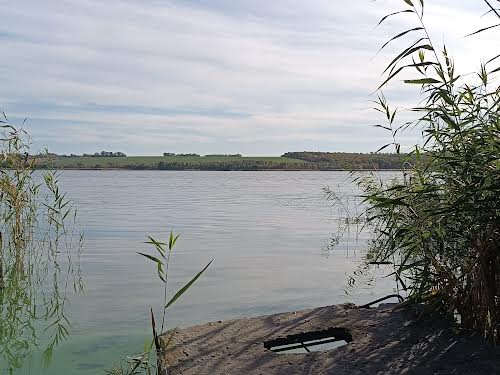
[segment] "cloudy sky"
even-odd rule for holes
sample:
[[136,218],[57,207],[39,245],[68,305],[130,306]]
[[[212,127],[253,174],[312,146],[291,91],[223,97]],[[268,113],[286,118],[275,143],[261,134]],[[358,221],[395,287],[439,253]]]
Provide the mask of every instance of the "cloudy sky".
[[[385,13],[405,8],[403,0],[247,0],[188,0],[184,1],[142,0],[0,1],[0,88],[0,105],[15,124],[28,117],[27,127],[36,141],[35,148],[47,147],[56,153],[79,153],[106,150],[122,151],[132,155],[153,155],[165,152],[240,153],[251,155],[277,155],[287,151],[374,151],[388,139],[386,134],[370,125],[381,121],[370,108],[371,94],[378,85],[384,64],[405,42],[374,56],[387,38],[415,24],[415,20],[406,15],[375,29],[376,24]],[[494,53],[487,45],[498,44],[494,34],[464,38],[467,33],[490,23],[489,17],[480,17],[487,9],[482,1],[427,0],[425,19],[436,43],[446,42],[456,59],[458,69],[467,74]],[[415,95],[396,84],[385,91],[390,100],[401,106],[410,105]],[[409,145],[419,140],[417,131],[402,138],[402,143]]]

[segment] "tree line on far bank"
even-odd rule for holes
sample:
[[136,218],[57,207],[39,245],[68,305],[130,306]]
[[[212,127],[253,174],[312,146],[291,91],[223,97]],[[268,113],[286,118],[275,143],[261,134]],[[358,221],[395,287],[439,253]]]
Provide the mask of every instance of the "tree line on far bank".
[[403,168],[406,158],[400,154],[392,153],[357,153],[335,152],[287,152],[281,156],[293,159],[303,160],[313,165],[318,169],[349,170],[368,170],[391,169],[398,170]]
[[50,158],[39,158],[36,164],[37,168],[74,169],[109,169],[158,170],[349,170],[398,170],[403,168],[406,158],[400,154],[380,153],[365,154],[361,153],[326,152],[288,152],[279,157],[244,157],[239,154],[214,154],[201,157],[193,157],[198,154],[168,154],[164,156],[136,157],[123,157],[119,158],[101,155],[100,157],[67,157],[57,156]]

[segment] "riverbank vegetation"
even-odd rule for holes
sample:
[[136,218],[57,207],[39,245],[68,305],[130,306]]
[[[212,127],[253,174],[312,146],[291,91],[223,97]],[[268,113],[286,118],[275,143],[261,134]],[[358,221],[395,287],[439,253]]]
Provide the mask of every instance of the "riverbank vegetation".
[[[380,90],[377,99],[378,109],[387,119],[386,129],[391,140],[385,147],[393,147],[397,153],[401,149],[396,135],[414,125],[421,128],[425,141],[411,152],[412,161],[402,155],[405,165],[402,179],[388,183],[381,182],[374,176],[356,180],[365,193],[365,201],[368,205],[366,216],[375,233],[366,257],[366,270],[383,265],[390,267],[401,291],[407,294],[409,304],[423,305],[427,311],[446,315],[465,331],[478,333],[495,344],[499,343],[500,335],[500,95],[498,83],[500,68],[500,51],[484,51],[489,55],[475,74],[459,74],[450,53],[445,45],[438,45],[429,37],[430,33],[424,21],[424,0],[405,0],[403,9],[383,18],[382,23],[402,14],[411,14],[416,22],[408,30],[404,30],[393,39],[413,36],[411,44],[394,58],[387,67],[381,89],[401,76],[405,83],[419,89],[423,97],[422,102],[409,110],[419,116],[412,123],[399,122],[397,110],[390,107]],[[467,36],[474,39],[482,32],[495,32],[499,20]],[[500,12],[486,0],[488,14],[500,18]]]
[[398,170],[402,169],[406,160],[402,159],[400,154],[392,153],[355,153],[333,152],[287,152],[282,156],[288,158],[302,160],[312,165],[316,168],[322,170]]
[[[2,111],[0,121],[1,132],[0,141],[0,158],[2,162],[0,175],[0,365],[11,373],[23,367],[25,361],[32,357],[34,351],[41,350],[45,366],[49,363],[58,344],[70,335],[70,322],[66,315],[66,306],[69,292],[82,292],[83,284],[79,264],[79,258],[82,247],[82,236],[74,237],[75,207],[58,188],[58,173],[47,170],[42,172],[34,171],[33,165],[35,159],[28,157],[31,140],[27,133],[20,127],[14,127]],[[42,368],[41,362],[36,368]]]

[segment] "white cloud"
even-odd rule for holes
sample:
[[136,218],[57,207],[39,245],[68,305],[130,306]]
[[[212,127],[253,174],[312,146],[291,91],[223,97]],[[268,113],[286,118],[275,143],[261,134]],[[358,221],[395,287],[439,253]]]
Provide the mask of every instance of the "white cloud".
[[[400,9],[404,2],[392,0],[373,3],[367,0],[355,2],[308,1],[304,0],[262,2],[213,1],[201,6],[198,2],[86,1],[8,2],[2,6],[4,16],[0,25],[2,48],[0,75],[3,91],[0,95],[1,104],[12,117],[31,116],[30,124],[37,139],[57,152],[83,152],[106,146],[134,153],[161,153],[166,142],[172,151],[238,152],[275,154],[287,150],[317,148],[348,151],[372,151],[378,148],[380,137],[368,125],[377,121],[375,113],[364,110],[370,95],[380,81],[379,75],[392,52],[388,50],[371,60],[385,39],[410,24],[408,17],[396,19],[375,30],[374,26],[389,9]],[[443,0],[429,3],[426,18],[438,43],[444,34],[460,66],[466,71],[476,67],[484,52],[489,53],[493,38],[461,38],[486,20],[479,18],[482,8],[480,2],[473,8]],[[399,104],[407,105],[412,97],[406,90],[388,90],[388,96]],[[394,48],[405,44],[395,42]]]

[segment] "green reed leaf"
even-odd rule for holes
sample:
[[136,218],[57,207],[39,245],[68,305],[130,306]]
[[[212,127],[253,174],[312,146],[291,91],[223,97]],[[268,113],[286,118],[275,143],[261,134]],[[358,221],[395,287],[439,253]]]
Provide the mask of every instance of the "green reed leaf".
[[198,273],[185,285],[171,298],[165,306],[165,310],[166,309],[170,306],[180,297],[191,287],[194,283],[205,271],[210,265],[213,261],[212,259],[199,273]]
[[422,79],[414,79],[404,80],[405,83],[410,84],[431,84],[440,83],[442,82],[433,78],[424,78]]
[[378,26],[384,22],[384,21],[393,16],[396,15],[403,13],[415,13],[415,11],[413,10],[407,9],[405,10],[404,10],[392,13],[385,16],[378,22],[377,26]]
[[379,50],[378,52],[382,51],[385,47],[393,41],[398,39],[411,32],[424,30],[423,27],[414,27],[416,28],[409,29],[405,31],[398,34],[390,39],[385,43],[383,45]]

